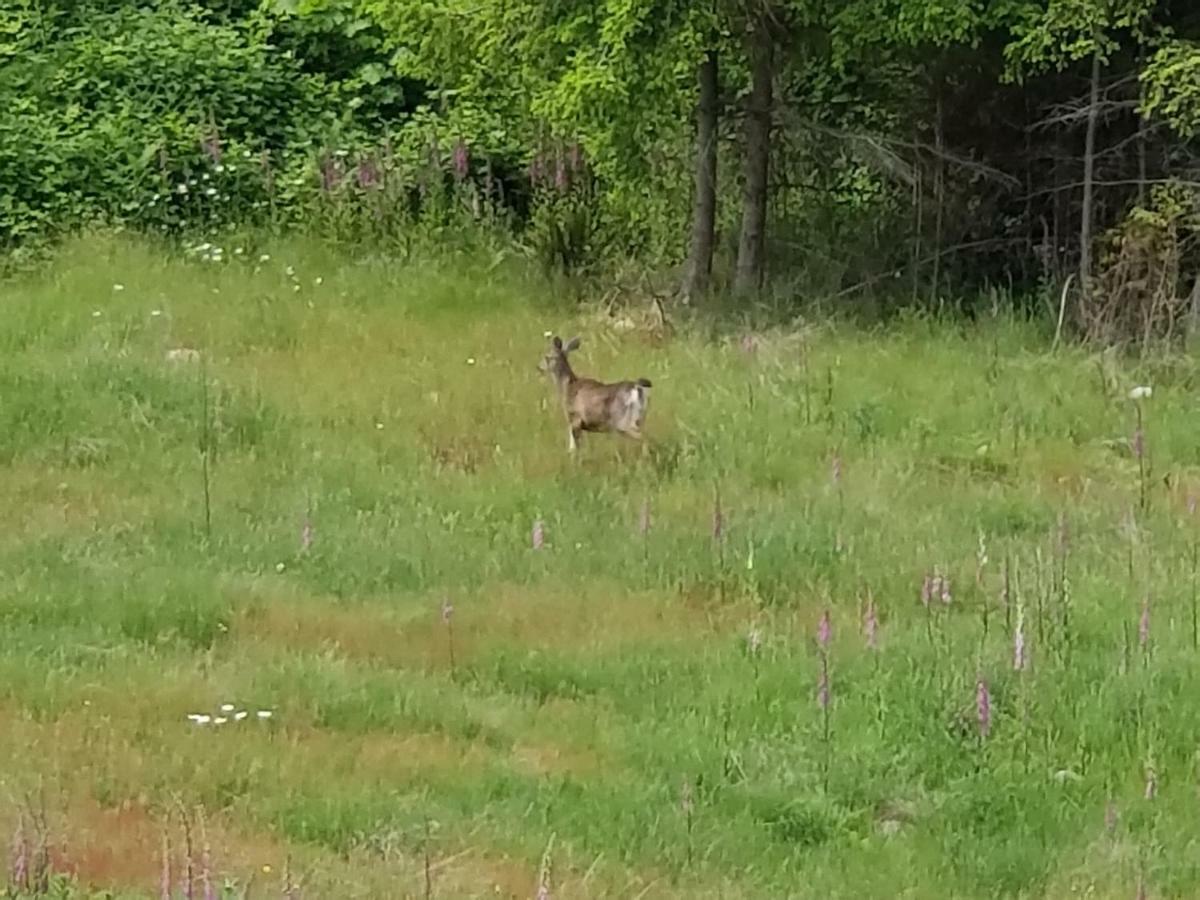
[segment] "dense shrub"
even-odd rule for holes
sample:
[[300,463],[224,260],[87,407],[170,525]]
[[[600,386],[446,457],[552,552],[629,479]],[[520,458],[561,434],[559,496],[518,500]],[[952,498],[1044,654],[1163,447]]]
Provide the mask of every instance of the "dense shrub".
[[160,233],[209,232],[226,225],[304,225],[334,240],[409,239],[416,230],[441,240],[465,222],[485,227],[529,218],[531,197],[526,151],[495,117],[461,103],[448,114],[433,112],[423,84],[394,74],[378,26],[353,14],[348,3],[328,3],[299,17],[242,2],[167,0],[137,6],[117,0],[92,0],[83,4],[0,10],[0,171],[0,248],[11,248],[98,222]]
[[292,55],[271,45],[263,19],[216,22],[199,7],[168,1],[152,8],[110,4],[44,14],[25,9],[7,12],[0,51],[6,75],[0,86],[0,167],[6,176],[0,188],[0,243],[10,246],[38,233],[60,231],[97,219],[159,229],[176,229],[192,223],[244,220],[268,209],[275,180],[273,171],[334,126],[338,96],[319,74],[303,72]]

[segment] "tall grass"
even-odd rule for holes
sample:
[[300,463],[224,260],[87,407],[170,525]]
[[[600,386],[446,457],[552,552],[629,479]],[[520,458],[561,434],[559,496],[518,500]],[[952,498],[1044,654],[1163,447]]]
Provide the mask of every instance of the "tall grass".
[[[1003,318],[963,328],[910,318],[879,334],[832,326],[743,333],[683,324],[668,342],[565,305],[505,262],[405,263],[340,257],[311,244],[226,247],[220,262],[179,259],[136,243],[94,237],[64,249],[52,270],[5,283],[0,332],[0,567],[0,700],[8,723],[0,732],[13,834],[28,790],[45,790],[56,870],[140,896],[158,896],[164,834],[203,809],[207,867],[227,878],[229,895],[302,890],[304,896],[534,896],[541,882],[557,896],[1113,896],[1194,894],[1199,886],[1195,760],[1200,672],[1194,637],[1197,462],[1190,396],[1195,364],[1172,358],[1135,369],[1076,350],[1049,355],[1041,333]],[[594,436],[569,460],[556,407],[535,368],[547,330],[583,335],[577,368],[607,378],[645,375],[654,382],[647,454],[615,437]],[[1134,384],[1149,384],[1140,457],[1129,439]],[[1144,653],[1130,665],[1145,598],[1151,598]],[[922,577],[935,571],[945,587],[922,608]],[[187,719],[232,705],[224,725]]]

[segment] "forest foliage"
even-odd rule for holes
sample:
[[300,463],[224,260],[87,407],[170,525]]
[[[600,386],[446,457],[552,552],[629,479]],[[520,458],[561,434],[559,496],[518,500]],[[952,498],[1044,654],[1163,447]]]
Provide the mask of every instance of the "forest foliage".
[[0,242],[10,251],[96,222],[173,235],[255,225],[315,230],[334,240],[411,246],[413,240],[483,233],[502,237],[561,270],[610,272],[631,262],[688,297],[715,290],[792,290],[855,302],[865,296],[937,305],[999,283],[1053,311],[1062,295],[1068,325],[1095,339],[1181,335],[1200,308],[1196,175],[1200,108],[1200,10],[1178,0],[716,0],[703,4],[670,0],[112,0],[24,0],[0,10]]

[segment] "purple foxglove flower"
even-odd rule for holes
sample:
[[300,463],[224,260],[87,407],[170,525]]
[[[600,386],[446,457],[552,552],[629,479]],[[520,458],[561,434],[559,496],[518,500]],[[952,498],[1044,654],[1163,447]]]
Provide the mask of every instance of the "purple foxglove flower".
[[831,623],[828,610],[824,610],[819,622],[817,635],[818,643],[822,650],[826,650],[831,638]]
[[468,147],[463,139],[459,138],[454,147],[452,158],[454,175],[457,180],[461,181],[465,179],[469,173],[469,162],[470,160]]
[[983,739],[987,739],[990,733],[991,725],[991,699],[987,681],[981,677],[977,680],[976,693],[978,720],[980,734]]

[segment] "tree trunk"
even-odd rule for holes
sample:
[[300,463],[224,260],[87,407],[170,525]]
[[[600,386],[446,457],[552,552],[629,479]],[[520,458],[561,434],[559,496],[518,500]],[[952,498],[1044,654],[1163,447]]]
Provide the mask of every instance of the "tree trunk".
[[689,257],[686,266],[682,288],[683,297],[688,298],[702,296],[707,292],[711,275],[714,241],[716,207],[718,104],[718,62],[716,50],[710,48],[697,70],[698,93],[695,174],[695,189]]
[[1091,281],[1092,269],[1091,256],[1095,153],[1095,142],[1098,119],[1099,88],[1101,65],[1099,52],[1093,54],[1091,78],[1090,96],[1085,139],[1084,158],[1083,191],[1081,206],[1080,247],[1080,288],[1083,301],[1087,302],[1091,295]]
[[[1139,101],[1137,113],[1137,162],[1138,166],[1137,201],[1139,207],[1145,210],[1147,197],[1147,151],[1146,130],[1148,123],[1146,119],[1142,114],[1142,107],[1146,99],[1145,84],[1139,79]],[[1144,54],[1139,50],[1138,61],[1138,69],[1139,75],[1144,67]]]
[[915,219],[913,230],[914,237],[911,263],[912,271],[912,299],[915,304],[919,300],[923,223],[923,180],[922,161],[920,153],[920,134],[915,128],[913,137],[914,157],[912,195],[912,202]]
[[765,266],[765,246],[771,121],[773,61],[773,44],[769,23],[769,13],[765,10],[755,11],[749,38],[748,54],[750,63],[752,84],[747,107],[745,130],[743,212],[735,275],[734,289],[737,294],[753,293],[762,286]]
[[934,252],[931,289],[932,293],[931,300],[934,306],[940,308],[941,304],[940,287],[943,234],[945,180],[944,147],[943,81],[939,75],[935,90],[936,95],[935,102],[935,182],[934,186],[935,200],[935,221]]
[[[1026,230],[1026,262],[1023,266],[1025,277],[1029,278],[1028,263],[1035,259],[1035,239],[1034,234],[1035,222],[1033,202],[1033,157],[1030,124],[1031,119],[1028,92],[1025,92],[1023,102],[1022,126],[1024,146],[1024,179],[1025,201],[1024,219]],[[1043,218],[1043,232],[1046,231]]]

